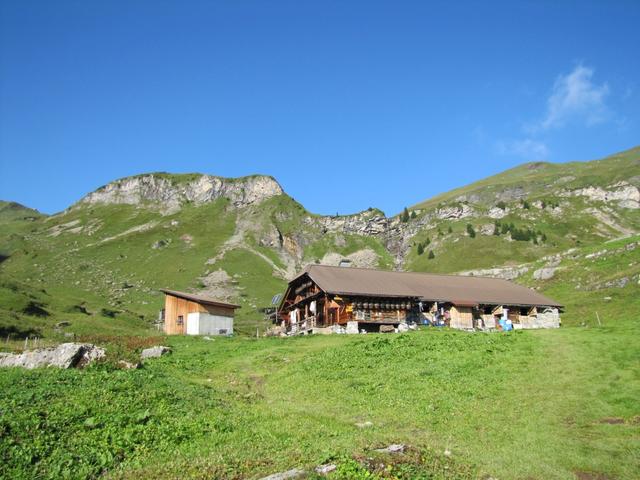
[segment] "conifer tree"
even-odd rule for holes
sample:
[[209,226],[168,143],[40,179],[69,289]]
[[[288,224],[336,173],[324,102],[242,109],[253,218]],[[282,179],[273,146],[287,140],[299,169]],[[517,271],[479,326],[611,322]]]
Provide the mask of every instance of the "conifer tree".
[[471,238],[475,238],[476,234],[476,233],[472,225],[471,224],[467,224],[466,228],[467,232]]

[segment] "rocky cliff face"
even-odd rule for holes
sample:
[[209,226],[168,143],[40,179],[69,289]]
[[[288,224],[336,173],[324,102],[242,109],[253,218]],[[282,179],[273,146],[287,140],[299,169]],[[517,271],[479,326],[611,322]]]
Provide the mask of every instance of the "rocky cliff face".
[[623,208],[636,209],[640,208],[640,190],[639,188],[624,181],[622,181],[604,188],[597,186],[592,186],[575,190],[562,192],[560,195],[565,197],[576,196],[582,196],[594,201],[598,201],[607,203],[612,202],[617,202],[619,206]]
[[[454,244],[466,238],[466,225],[470,223],[480,236],[492,236],[495,232],[495,221],[510,222],[520,228],[533,228],[539,224],[574,221],[565,229],[588,234],[594,232],[604,238],[634,233],[637,229],[636,213],[640,206],[640,176],[616,174],[607,176],[596,162],[588,168],[599,168],[597,176],[589,169],[588,175],[600,181],[585,185],[574,166],[561,170],[572,175],[562,175],[555,171],[544,173],[552,166],[545,164],[524,165],[495,178],[493,183],[481,183],[470,189],[466,187],[454,195],[442,196],[414,207],[410,219],[402,222],[399,216],[387,217],[381,210],[371,209],[351,215],[333,216],[320,216],[309,213],[301,205],[287,201],[261,204],[272,197],[286,194],[276,180],[267,176],[255,176],[232,179],[200,174],[175,175],[160,173],[135,176],[117,180],[89,194],[74,206],[102,204],[124,204],[146,206],[164,214],[177,212],[184,204],[202,205],[222,198],[228,199],[231,206],[242,209],[235,220],[236,230],[223,249],[223,253],[234,248],[250,249],[257,257],[265,254],[260,248],[271,249],[282,263],[271,265],[278,277],[286,278],[310,260],[332,263],[339,257],[347,257],[352,253],[354,242],[359,244],[358,256],[352,263],[375,264],[375,256],[366,251],[371,245],[350,237],[374,239],[385,250],[387,267],[391,258],[397,269],[413,268],[410,262],[419,242],[432,241],[431,247],[437,255],[457,248]],[[577,239],[579,235],[571,233],[551,240],[559,246]],[[504,272],[487,271],[483,274],[512,276],[522,274],[510,267]],[[510,235],[498,232],[497,237],[509,242],[513,240]],[[622,166],[622,171],[636,172],[632,165]],[[330,238],[334,244],[319,245],[323,238]],[[619,167],[604,169],[611,172],[620,171]],[[219,252],[210,258],[224,256]],[[267,264],[272,261],[265,255]]]
[[178,176],[174,177],[162,174],[150,174],[121,179],[100,188],[84,197],[78,204],[157,204],[166,209],[174,210],[186,203],[203,204],[221,198],[228,198],[234,206],[239,207],[260,203],[269,198],[284,193],[281,187],[272,177],[264,176],[253,176],[236,179],[229,179],[208,175],[198,175],[186,182]]

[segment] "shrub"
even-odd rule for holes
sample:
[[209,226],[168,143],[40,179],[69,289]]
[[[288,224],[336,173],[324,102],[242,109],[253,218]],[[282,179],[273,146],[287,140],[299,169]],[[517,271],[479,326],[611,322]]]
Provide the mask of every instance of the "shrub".
[[428,255],[428,259],[433,259],[435,258],[435,254],[434,254],[433,250],[430,250]]
[[418,255],[422,255],[424,252],[424,248],[422,244],[423,243],[418,243],[417,249],[417,253]]
[[467,224],[466,226],[466,230],[468,234],[471,238],[475,238],[476,234],[476,233],[472,225],[471,224]]

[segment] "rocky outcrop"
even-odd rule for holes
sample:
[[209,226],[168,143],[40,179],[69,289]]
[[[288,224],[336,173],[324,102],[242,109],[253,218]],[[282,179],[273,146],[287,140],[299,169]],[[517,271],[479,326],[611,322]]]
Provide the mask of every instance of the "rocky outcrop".
[[495,224],[484,224],[480,226],[479,231],[480,234],[485,236],[489,236],[494,235],[495,231]]
[[457,273],[460,275],[469,276],[479,276],[495,278],[499,278],[507,280],[513,280],[528,272],[530,267],[521,265],[520,266],[506,267],[472,270]]
[[557,267],[551,267],[547,266],[534,271],[533,274],[533,278],[536,280],[547,280],[553,278],[557,269]]
[[78,204],[129,204],[133,205],[148,204],[159,204],[165,209],[177,209],[186,203],[203,204],[222,198],[227,198],[236,207],[258,204],[271,197],[283,194],[283,190],[276,180],[268,176],[253,176],[236,179],[229,179],[208,175],[200,175],[186,181],[180,176],[170,176],[162,174],[148,174],[118,180],[98,189],[84,197]]
[[508,209],[504,209],[499,207],[493,207],[488,211],[487,216],[494,219],[500,219],[504,217],[509,213]]
[[609,202],[618,202],[619,207],[634,209],[640,208],[640,189],[626,182],[619,182],[609,186],[606,189],[598,186],[591,186],[575,190],[562,192],[561,195],[566,197],[573,196],[582,196],[594,201]]
[[83,367],[88,364],[105,356],[105,350],[92,344],[64,343],[54,348],[39,349],[24,352],[20,354],[0,353],[0,367],[19,367],[30,369],[45,367],[54,367],[67,369],[74,367]]
[[374,250],[367,248],[355,252],[346,256],[333,252],[328,253],[320,260],[320,264],[327,265],[337,266],[344,260],[348,260],[353,267],[368,268],[378,268],[379,256]]
[[451,206],[443,207],[439,209],[435,212],[435,217],[442,220],[448,219],[453,220],[465,218],[473,216],[475,212],[468,204],[462,204],[458,206]]
[[389,227],[392,221],[379,212],[366,211],[357,214],[341,216],[309,217],[306,223],[319,226],[325,233],[337,233],[375,236],[385,233]]

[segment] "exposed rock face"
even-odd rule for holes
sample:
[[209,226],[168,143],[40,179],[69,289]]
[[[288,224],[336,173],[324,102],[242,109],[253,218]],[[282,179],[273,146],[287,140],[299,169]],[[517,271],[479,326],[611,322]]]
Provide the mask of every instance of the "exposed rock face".
[[562,192],[561,196],[583,196],[589,198],[590,200],[606,202],[617,201],[621,207],[626,208],[636,209],[640,208],[640,189],[626,182],[619,182],[606,188],[592,186],[566,192]]
[[260,203],[265,200],[283,193],[281,186],[272,178],[267,176],[259,176],[245,177],[238,179],[228,179],[207,175],[202,175],[191,181],[180,183],[175,183],[161,175],[150,174],[121,179],[111,183],[85,196],[79,203],[84,204],[125,204],[138,205],[144,203],[159,203],[165,208],[178,208],[185,203],[203,204],[221,198],[228,198],[234,206],[239,207]]
[[521,265],[520,266],[483,269],[460,272],[457,274],[468,276],[482,276],[486,277],[499,278],[507,280],[513,280],[528,272],[529,271],[529,267]]
[[533,278],[536,280],[547,280],[553,278],[557,269],[557,267],[551,267],[547,266],[537,270],[533,272]]
[[0,367],[20,367],[29,369],[52,366],[62,368],[82,367],[96,360],[104,357],[105,353],[104,349],[97,347],[92,344],[64,343],[54,348],[41,349],[24,352],[20,354],[14,354],[0,353]]
[[357,214],[351,215],[334,217],[330,216],[315,218],[309,218],[307,223],[315,223],[321,227],[325,232],[364,235],[378,235],[386,232],[391,222],[391,220],[382,215],[369,212],[362,212]]
[[378,266],[379,255],[371,249],[363,249],[346,256],[332,252],[326,254],[319,262],[323,265],[327,265],[338,266],[343,259],[350,260],[353,267],[368,268],[374,268]]
[[500,192],[498,192],[496,196],[498,200],[507,202],[524,198],[528,195],[523,187],[509,187]]
[[503,209],[498,207],[492,207],[487,214],[490,218],[499,219],[503,218],[504,217],[509,213],[507,209]]
[[222,301],[231,301],[238,296],[238,288],[233,279],[225,270],[219,269],[214,271],[206,273],[203,277],[200,277],[203,287],[199,292],[200,294],[221,300]]
[[495,232],[495,225],[493,224],[485,224],[480,226],[479,232],[481,235],[490,236],[494,234]]
[[466,218],[474,215],[474,210],[470,206],[466,204],[462,204],[461,206],[454,206],[444,207],[437,210],[435,216],[440,219],[457,219]]

